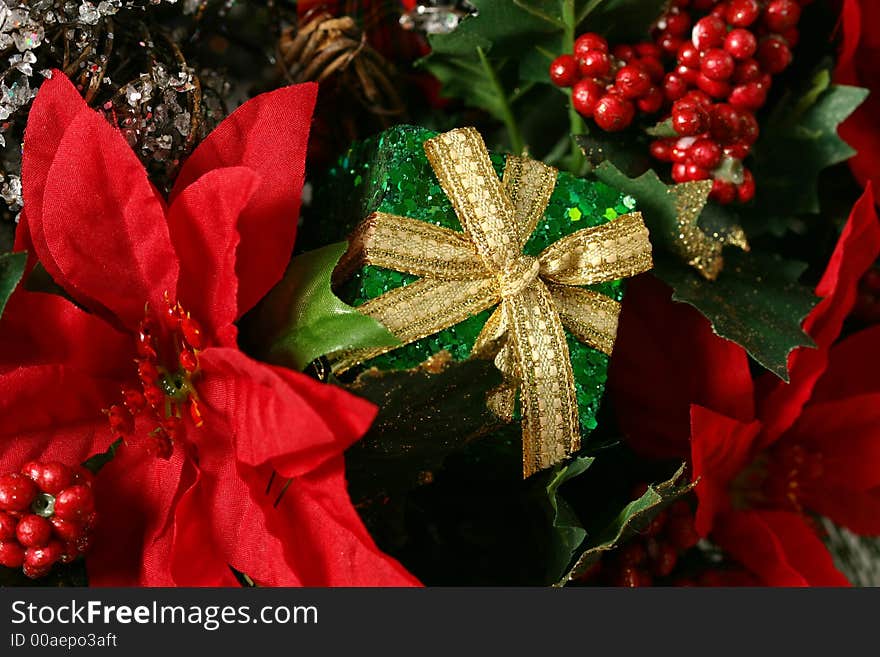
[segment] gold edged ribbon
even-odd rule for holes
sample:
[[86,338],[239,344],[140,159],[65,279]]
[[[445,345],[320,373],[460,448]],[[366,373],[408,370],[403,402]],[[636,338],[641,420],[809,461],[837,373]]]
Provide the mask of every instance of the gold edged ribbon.
[[[581,287],[634,275],[652,268],[651,247],[640,213],[626,214],[611,222],[572,233],[546,248],[537,258],[523,254],[524,247],[544,213],[556,183],[556,169],[524,157],[508,156],[502,180],[495,174],[484,141],[474,128],[459,128],[425,141],[426,155],[465,232],[458,232],[414,219],[377,212],[364,219],[351,237],[348,250],[338,265],[337,274],[347,275],[366,264],[419,276],[419,280],[386,293],[359,306],[358,310],[385,325],[405,345],[436,333],[497,305],[471,350],[474,357],[492,358],[505,377],[503,384],[491,393],[487,404],[501,417],[512,419],[517,389],[521,398],[523,429],[523,477],[556,464],[581,447],[575,384],[564,328],[583,343],[610,355],[616,335],[619,304],[611,298]],[[397,347],[345,351],[333,355],[333,370],[338,373]]]

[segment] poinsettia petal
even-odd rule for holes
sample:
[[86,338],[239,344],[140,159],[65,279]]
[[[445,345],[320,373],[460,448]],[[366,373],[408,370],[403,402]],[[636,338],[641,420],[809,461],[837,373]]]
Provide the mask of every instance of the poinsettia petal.
[[250,199],[260,180],[252,170],[240,167],[213,169],[184,189],[175,199],[168,211],[168,224],[171,238],[180,262],[180,273],[177,292],[179,301],[199,321],[212,344],[234,347],[237,333],[233,323],[237,317],[237,292],[238,284],[235,272],[235,255],[239,240],[237,225],[240,213]]
[[826,486],[841,486],[856,490],[867,490],[880,486],[880,392],[824,403],[807,405],[798,420],[785,437],[784,441],[800,445],[821,456],[820,490]]
[[693,480],[697,482],[696,491],[698,502],[695,521],[697,532],[706,537],[712,530],[716,516],[731,507],[729,488],[730,482],[746,468],[754,457],[754,444],[761,431],[761,424],[757,421],[746,423],[733,419],[694,404],[691,408],[691,444]]
[[[36,226],[38,243],[42,243],[42,215],[43,195],[50,168],[65,131],[79,112],[89,109],[71,82],[62,72],[54,70],[51,78],[43,83],[29,111],[23,146],[21,169],[22,195],[26,210],[22,212],[16,232],[14,251],[28,251],[31,265],[36,256],[31,229],[32,224]],[[53,276],[58,272],[50,255],[43,252],[44,266]]]
[[204,376],[198,390],[209,412],[223,418],[229,432],[233,437],[237,458],[244,463],[256,466],[271,462],[280,474],[289,477],[299,476],[315,468],[328,459],[337,455],[362,436],[376,414],[375,406],[338,388],[320,383],[300,373],[256,362],[235,349],[211,348],[200,355]]
[[114,457],[97,475],[94,484],[98,521],[93,538],[93,545],[87,559],[87,567],[90,585],[103,587],[148,586],[171,586],[175,584],[170,571],[172,513],[177,501],[191,483],[192,475],[181,448],[175,449],[169,461],[157,458],[136,447],[123,446]]
[[58,295],[19,290],[12,295],[0,320],[0,367],[6,364],[17,365],[52,364],[62,366],[101,378],[124,378],[135,371],[132,364],[133,344],[131,337],[118,331],[104,320],[84,311],[68,300]]
[[870,490],[857,490],[844,486],[835,487],[827,486],[807,497],[804,502],[812,511],[827,517],[837,524],[841,525],[858,534],[866,536],[880,536],[880,487]]
[[817,344],[815,349],[799,348],[791,354],[788,361],[790,380],[788,385],[769,373],[757,381],[758,414],[766,426],[761,446],[766,447],[784,433],[794,422],[810,396],[817,381],[827,366],[829,350],[838,337],[844,321],[856,302],[858,281],[880,254],[880,223],[876,213],[872,188],[870,184],[856,203],[816,291],[817,295],[823,298],[804,322],[804,328]]
[[304,179],[306,151],[310,126],[317,93],[317,84],[307,83],[283,88],[257,96],[244,104],[223,121],[191,154],[181,169],[171,195],[172,200],[195,180],[210,170],[223,167],[244,166],[256,172],[262,181],[242,215],[239,225],[241,240],[238,250],[236,270],[239,278],[238,309],[239,316],[254,306],[282,276],[290,259],[295,236]]
[[713,533],[713,538],[726,553],[759,577],[769,586],[848,586],[849,582],[834,566],[832,558],[827,549],[816,534],[798,514],[779,511],[742,511],[726,513],[719,520]]
[[[15,368],[0,372],[0,416],[3,420],[0,430],[0,440],[12,443],[23,441],[26,434],[37,433],[44,439],[43,448],[48,449],[52,429],[70,424],[89,423],[102,426],[109,424],[101,411],[109,406],[119,395],[119,386],[116,380],[98,378],[62,365],[42,364]],[[101,439],[99,434],[83,436],[84,441]]]
[[617,417],[627,442],[641,453],[654,458],[686,457],[689,452],[688,438],[691,404],[698,404],[746,422],[754,417],[753,390],[746,352],[739,346],[714,334],[708,321],[693,307],[671,301],[671,289],[651,275],[643,275],[628,281],[616,342],[609,372],[609,386],[615,402]]
[[134,328],[143,317],[145,303],[159,304],[164,292],[176,290],[179,263],[170,241],[162,204],[148,180],[145,170],[121,134],[96,113],[83,110],[70,123],[59,145],[46,182],[40,223],[45,240],[45,246],[60,271],[55,281],[85,305],[96,302],[101,306],[92,310],[105,310],[125,327]]
[[880,392],[880,377],[876,376],[880,368],[880,325],[858,332],[836,344],[831,350],[828,361],[828,367],[816,385],[812,399],[813,402],[825,402],[870,393]]
[[841,47],[834,75],[835,83],[866,87],[871,92],[866,100],[838,129],[840,136],[856,150],[857,154],[848,160],[851,170],[863,186],[869,181],[880,185],[880,131],[876,123],[876,117],[880,111],[880,99],[876,96],[880,87],[880,66],[875,55],[880,48],[880,38],[873,27],[880,23],[880,6],[875,0],[844,0],[841,15]]

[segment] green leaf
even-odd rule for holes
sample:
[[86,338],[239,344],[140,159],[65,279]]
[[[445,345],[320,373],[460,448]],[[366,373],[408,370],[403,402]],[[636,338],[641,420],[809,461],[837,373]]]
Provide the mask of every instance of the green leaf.
[[596,458],[583,456],[576,458],[569,463],[556,467],[549,477],[549,481],[545,487],[548,512],[553,533],[547,565],[549,581],[557,581],[560,576],[571,563],[575,554],[587,535],[575,512],[559,493],[559,486],[583,473],[591,466]]
[[337,298],[331,290],[331,275],[339,259],[346,249],[346,244],[342,242],[323,247],[294,257],[283,279],[266,297],[248,319],[244,326],[247,338],[255,352],[268,361],[299,370],[303,369],[316,358],[335,351],[355,348],[399,345],[399,340],[377,321],[360,313]]
[[651,485],[642,496],[626,505],[606,527],[593,538],[587,541],[580,551],[574,564],[562,578],[555,585],[563,586],[571,580],[583,574],[606,553],[617,548],[638,533],[644,530],[657,514],[678,499],[690,492],[696,484],[686,481],[685,474],[686,464],[682,464],[675,474],[668,480],[656,485]]
[[838,568],[854,586],[869,587],[880,586],[880,538],[873,536],[860,536],[845,528],[836,525],[826,518],[821,518],[821,527],[824,540],[834,559],[835,564]]
[[855,87],[831,84],[830,72],[824,68],[814,75],[808,88],[799,92],[790,92],[781,99],[761,126],[761,135],[753,150],[753,172],[758,183],[758,192],[753,211],[747,213],[747,227],[753,235],[766,230],[779,234],[786,230],[792,216],[819,213],[818,179],[820,172],[828,167],[845,161],[857,152],[838,136],[837,128],[866,98],[868,90]]
[[759,363],[782,379],[788,382],[787,357],[791,351],[800,346],[814,346],[813,342],[801,327],[801,323],[818,302],[812,290],[796,282],[804,269],[804,264],[785,260],[777,256],[760,253],[747,254],[736,250],[728,250],[724,269],[716,281],[710,282],[703,280],[692,271],[675,262],[662,260],[655,263],[655,274],[674,289],[673,299],[693,306],[709,319],[715,333],[740,345]]
[[351,392],[379,405],[379,414],[365,437],[347,451],[347,473],[355,499],[406,490],[425,481],[431,472],[441,466],[448,454],[461,448],[471,440],[499,426],[500,420],[485,406],[488,391],[501,383],[501,374],[491,361],[473,360],[446,363],[438,353],[427,366],[407,371],[381,371],[375,368],[362,373],[348,388]]
[[17,253],[7,253],[0,255],[0,316],[2,316],[6,304],[23,275],[27,260],[27,255],[24,251]]

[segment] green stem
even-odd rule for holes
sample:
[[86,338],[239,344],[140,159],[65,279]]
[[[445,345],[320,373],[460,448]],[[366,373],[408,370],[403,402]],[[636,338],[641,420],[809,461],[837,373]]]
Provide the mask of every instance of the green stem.
[[515,119],[506,94],[498,77],[496,72],[486,56],[482,48],[478,46],[476,50],[485,74],[491,85],[495,94],[499,101],[499,108],[502,120],[507,130],[512,152],[516,154],[522,154],[524,150],[524,141],[518,125]]
[[[585,128],[582,118],[574,109],[573,104],[569,102],[568,112],[569,116],[569,130],[571,142],[571,149],[569,157],[568,168],[574,175],[579,175],[583,169],[584,161],[584,155],[573,139],[574,135],[584,134]],[[574,52],[575,32],[578,22],[575,12],[574,0],[563,0],[562,7],[562,17],[565,28],[563,38],[563,52]]]

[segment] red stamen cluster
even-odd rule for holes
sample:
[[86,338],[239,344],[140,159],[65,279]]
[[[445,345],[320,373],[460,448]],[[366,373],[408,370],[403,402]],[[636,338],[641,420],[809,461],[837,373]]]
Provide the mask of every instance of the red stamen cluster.
[[[114,435],[128,440],[134,433],[134,420],[138,415],[145,414],[156,422],[155,428],[151,430],[144,444],[147,451],[161,458],[171,458],[174,442],[182,438],[184,406],[197,428],[203,424],[200,404],[193,383],[199,372],[198,354],[205,346],[205,339],[200,326],[177,302],[172,302],[166,292],[163,307],[155,314],[147,307],[145,318],[140,322],[137,340],[137,367],[138,385],[123,387],[121,404],[112,405],[106,412]],[[162,361],[161,355],[174,353],[172,362]]]
[[92,490],[92,474],[80,465],[74,469],[58,462],[29,462],[19,472],[0,476],[0,565],[11,568],[21,568],[26,576],[35,579],[47,575],[55,563],[70,563],[89,548],[90,532],[96,521],[95,505]]
[[594,33],[582,34],[575,42],[574,53],[560,56],[550,66],[550,79],[557,85],[572,88],[572,104],[578,112],[606,131],[621,131],[631,124],[637,113],[665,115],[677,136],[655,140],[650,148],[653,158],[672,163],[672,180],[679,182],[713,179],[712,198],[720,203],[749,202],[755,195],[755,182],[751,172],[741,165],[759,135],[755,112],[765,104],[773,76],[785,70],[792,61],[791,49],[797,44],[801,7],[812,0],[676,0],[655,26],[652,42],[632,45],[620,44],[610,50],[606,39]]
[[[680,556],[695,547],[699,539],[694,526],[694,514],[690,503],[685,500],[679,500],[656,516],[642,534],[635,537],[619,549],[595,564],[582,578],[585,583],[627,587],[652,586],[656,580],[664,580],[670,577],[676,567]],[[640,497],[647,489],[647,484],[642,484],[633,491],[634,498]]]

